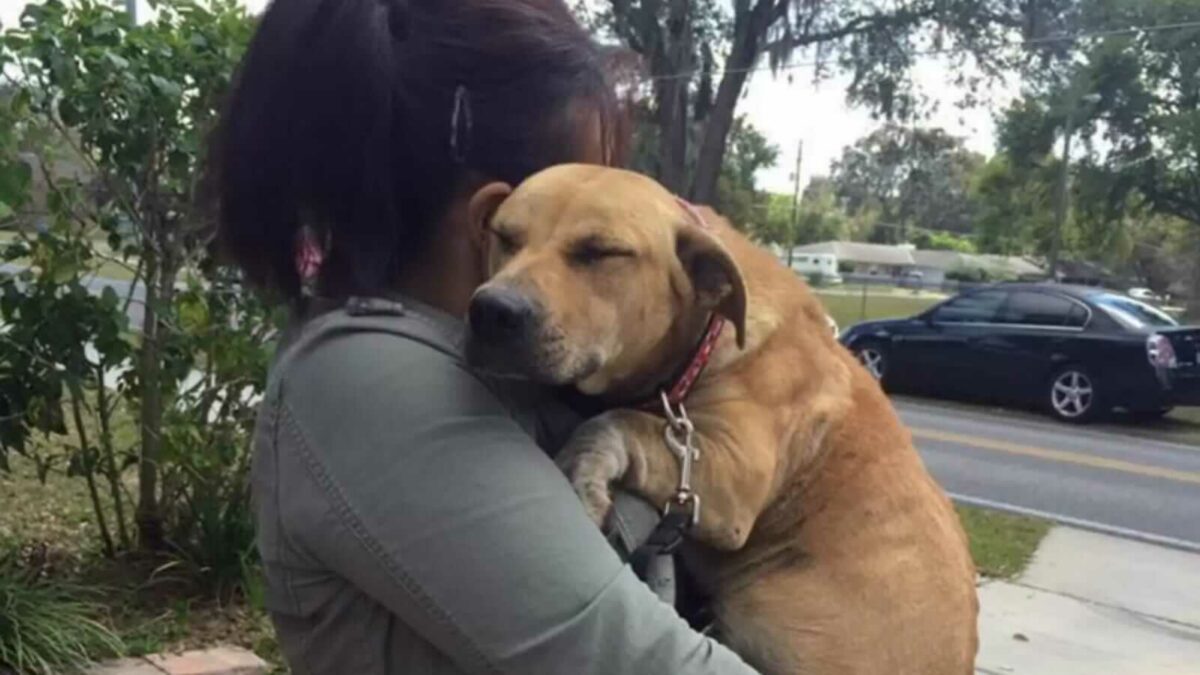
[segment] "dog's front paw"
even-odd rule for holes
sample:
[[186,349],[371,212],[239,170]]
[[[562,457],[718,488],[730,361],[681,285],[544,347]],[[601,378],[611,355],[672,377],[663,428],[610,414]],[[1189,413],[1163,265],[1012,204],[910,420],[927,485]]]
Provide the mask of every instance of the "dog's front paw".
[[623,477],[629,466],[629,457],[627,443],[615,416],[608,412],[581,425],[558,456],[557,463],[570,480],[573,487],[583,503],[588,516],[599,526],[603,525],[612,506],[611,483]]

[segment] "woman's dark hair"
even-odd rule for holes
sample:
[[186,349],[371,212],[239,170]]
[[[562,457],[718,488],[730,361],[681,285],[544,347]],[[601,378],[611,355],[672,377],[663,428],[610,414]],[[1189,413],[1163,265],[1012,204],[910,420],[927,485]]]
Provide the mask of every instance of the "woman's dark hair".
[[224,117],[213,138],[210,177],[218,211],[219,244],[255,285],[294,301],[301,293],[294,246],[302,227],[310,230],[326,249],[319,282],[322,292],[336,296],[386,291],[411,257],[422,254],[440,216],[469,179],[495,179],[515,184],[544,167],[577,159],[581,150],[580,120],[598,119],[607,149],[615,152],[620,116],[613,88],[606,75],[610,55],[580,27],[562,0],[274,0],[264,15],[240,70]]

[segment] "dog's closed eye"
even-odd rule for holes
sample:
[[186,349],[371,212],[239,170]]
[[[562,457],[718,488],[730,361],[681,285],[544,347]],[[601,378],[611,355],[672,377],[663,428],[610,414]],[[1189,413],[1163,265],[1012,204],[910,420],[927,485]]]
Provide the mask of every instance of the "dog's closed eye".
[[516,252],[521,246],[520,240],[514,235],[492,225],[489,229],[496,241],[501,252],[506,255],[510,255]]
[[578,241],[570,248],[569,255],[572,261],[581,265],[591,265],[607,259],[624,258],[632,258],[636,256],[636,252],[628,246],[615,242],[598,238],[589,238]]

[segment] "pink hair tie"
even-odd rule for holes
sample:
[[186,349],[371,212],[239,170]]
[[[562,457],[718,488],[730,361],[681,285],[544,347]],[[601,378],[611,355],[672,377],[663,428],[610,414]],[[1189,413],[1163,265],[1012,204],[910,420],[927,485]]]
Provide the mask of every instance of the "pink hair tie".
[[297,236],[295,258],[296,269],[302,285],[309,286],[315,281],[319,273],[324,257],[324,252],[319,244],[315,235],[309,228],[305,227],[300,230]]

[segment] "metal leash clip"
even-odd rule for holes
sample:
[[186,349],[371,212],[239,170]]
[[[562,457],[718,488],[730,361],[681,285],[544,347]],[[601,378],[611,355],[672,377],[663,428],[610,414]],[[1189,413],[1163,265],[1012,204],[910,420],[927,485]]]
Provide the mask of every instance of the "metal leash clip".
[[695,443],[695,428],[682,403],[678,404],[677,410],[673,407],[665,390],[661,395],[664,412],[668,422],[664,429],[664,439],[667,446],[680,461],[680,482],[676,493],[664,507],[664,517],[672,516],[679,509],[684,509],[689,512],[688,525],[693,526],[699,523],[700,511],[700,498],[691,487],[693,464],[700,460],[700,453]]

